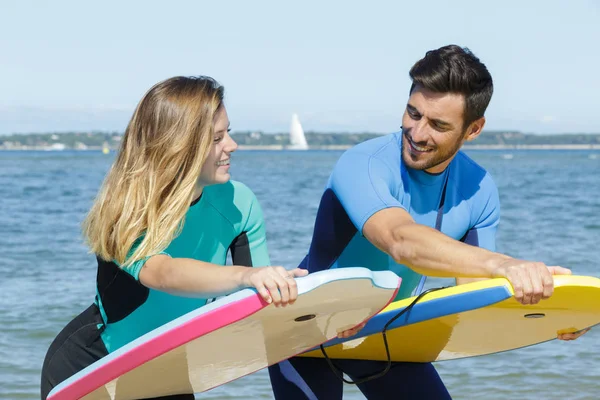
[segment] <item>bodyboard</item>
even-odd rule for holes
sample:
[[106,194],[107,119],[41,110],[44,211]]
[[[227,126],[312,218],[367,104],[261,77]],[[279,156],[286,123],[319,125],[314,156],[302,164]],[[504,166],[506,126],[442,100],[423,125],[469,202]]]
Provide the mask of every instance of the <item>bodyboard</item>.
[[220,299],[182,316],[142,336],[91,365],[55,387],[49,395],[48,400],[84,399],[89,400],[126,400],[189,393],[200,393],[254,372],[312,348],[337,336],[338,332],[351,328],[376,314],[393,300],[399,288],[401,278],[389,271],[375,272],[360,267],[321,271],[297,278],[298,298],[294,304],[283,307],[276,307],[263,301],[255,289],[245,289]]
[[[534,305],[522,305],[515,300],[512,287],[506,279],[491,279],[443,289],[425,294],[413,307],[390,325],[387,331],[388,346],[392,361],[415,362],[431,362],[479,356],[522,348],[555,339],[559,333],[575,332],[600,323],[600,279],[594,277],[563,275],[555,275],[554,280],[555,289],[552,296]],[[413,297],[394,302],[369,321],[365,327],[354,336],[346,339],[335,339],[324,344],[325,351],[330,359],[354,359],[387,361],[387,356],[381,331],[387,322],[414,301]],[[324,357],[319,348],[299,355],[303,357]]]

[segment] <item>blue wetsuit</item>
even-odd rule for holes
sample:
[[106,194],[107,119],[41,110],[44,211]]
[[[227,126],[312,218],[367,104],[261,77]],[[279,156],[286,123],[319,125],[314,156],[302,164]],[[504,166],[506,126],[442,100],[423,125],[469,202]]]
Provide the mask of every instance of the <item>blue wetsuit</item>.
[[[392,270],[402,277],[402,284],[396,300],[406,298],[422,290],[423,277],[407,267],[397,263],[387,254],[379,250],[362,235],[364,224],[375,213],[388,207],[399,207],[409,212],[416,222],[434,228],[455,239],[495,251],[495,236],[499,218],[499,201],[497,189],[490,175],[463,152],[459,152],[443,173],[435,175],[409,168],[403,163],[401,154],[402,133],[395,133],[361,143],[343,154],[334,168],[321,199],[309,252],[299,266],[313,272],[329,268],[361,266],[376,270]],[[276,399],[320,399],[333,400],[342,398],[342,383],[332,372],[324,359],[312,358],[294,358],[268,368]],[[450,398],[432,364],[406,363],[395,363],[385,376],[359,385],[360,390],[370,399],[409,398]],[[379,372],[385,367],[385,362],[351,360],[336,360],[337,364],[354,380]]]

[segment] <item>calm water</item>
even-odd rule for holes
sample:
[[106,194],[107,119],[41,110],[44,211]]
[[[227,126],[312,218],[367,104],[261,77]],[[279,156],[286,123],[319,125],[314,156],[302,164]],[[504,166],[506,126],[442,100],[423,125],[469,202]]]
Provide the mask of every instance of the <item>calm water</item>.
[[[44,355],[50,342],[62,327],[92,301],[95,291],[96,264],[81,242],[80,224],[113,157],[91,152],[0,152],[0,322],[0,399],[39,399],[39,374]],[[534,151],[506,152],[480,152],[469,153],[492,173],[500,189],[503,217],[498,236],[498,250],[519,257],[572,268],[574,273],[600,277],[600,154],[590,152]],[[500,399],[508,398],[591,399],[600,396],[600,327],[574,342],[552,342],[511,352],[477,358],[438,363],[437,368],[455,399],[475,398]],[[295,266],[302,258],[309,245],[313,222],[321,192],[330,171],[341,152],[311,151],[307,152],[237,152],[233,158],[232,173],[235,179],[243,181],[254,190],[262,204],[266,218],[272,262],[276,265]],[[267,373],[263,370],[199,396],[204,399],[272,399]],[[356,388],[346,386],[346,399],[364,398]]]

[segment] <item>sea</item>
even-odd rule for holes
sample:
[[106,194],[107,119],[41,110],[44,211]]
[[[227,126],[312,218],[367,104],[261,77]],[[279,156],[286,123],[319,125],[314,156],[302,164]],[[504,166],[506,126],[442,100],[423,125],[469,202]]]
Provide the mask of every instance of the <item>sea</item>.
[[[83,243],[80,225],[114,157],[114,153],[104,154],[99,151],[1,151],[0,160],[0,399],[39,399],[40,369],[49,344],[66,323],[92,302],[95,294],[96,262]],[[491,172],[499,188],[501,203],[501,219],[497,241],[498,251],[517,257],[568,267],[576,274],[600,277],[600,151],[534,150],[466,150],[467,154]],[[437,369],[454,399],[504,399],[508,398],[547,399],[600,399],[600,330],[599,326],[577,340],[569,342],[555,340],[526,348],[493,355],[435,363]],[[232,155],[231,177],[246,183],[255,192],[264,210],[272,264],[293,268],[302,260],[309,246],[318,203],[329,173],[343,151],[240,151]],[[199,395],[198,399],[273,399],[266,369]],[[362,393],[353,385],[345,385],[344,398],[350,400],[364,399]],[[433,278],[427,285],[440,284]]]

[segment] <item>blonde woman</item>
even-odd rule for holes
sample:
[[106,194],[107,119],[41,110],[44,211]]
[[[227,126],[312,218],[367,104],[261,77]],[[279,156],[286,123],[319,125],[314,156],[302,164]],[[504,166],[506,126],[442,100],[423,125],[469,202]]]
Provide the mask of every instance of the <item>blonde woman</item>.
[[[152,87],[140,101],[125,132],[119,153],[83,225],[85,239],[98,260],[97,293],[94,303],[68,324],[51,344],[43,364],[41,390],[44,400],[53,387],[89,365],[142,335],[186,313],[206,304],[207,299],[236,291],[246,287],[254,287],[266,301],[281,307],[293,302],[298,297],[294,277],[307,275],[307,270],[297,269],[289,271],[281,267],[270,267],[261,207],[251,190],[241,183],[230,180],[230,162],[237,145],[229,135],[229,121],[223,101],[224,88],[209,77],[174,77]],[[172,399],[194,399],[191,395],[161,397]],[[231,251],[233,266],[226,266],[227,251]]]

